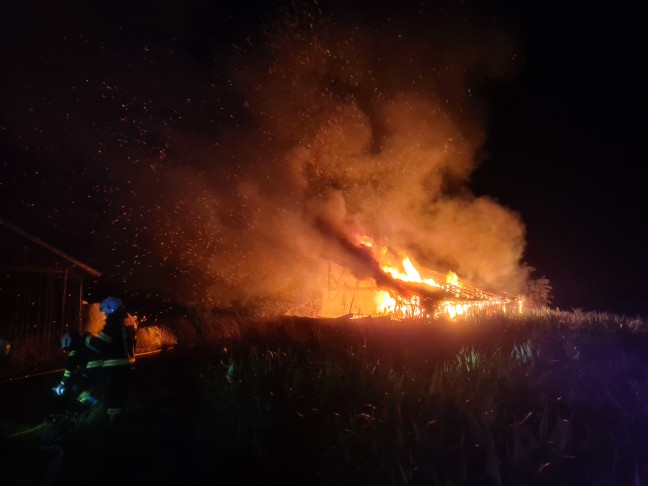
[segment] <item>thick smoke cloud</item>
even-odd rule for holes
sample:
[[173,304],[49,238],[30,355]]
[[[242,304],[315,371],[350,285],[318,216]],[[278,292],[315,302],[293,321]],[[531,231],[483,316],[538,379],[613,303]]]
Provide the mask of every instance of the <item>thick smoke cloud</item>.
[[[525,231],[520,215],[487,197],[472,195],[469,179],[481,157],[488,111],[476,92],[481,83],[510,75],[512,54],[509,39],[487,22],[439,10],[374,14],[333,5],[329,10],[298,7],[277,14],[261,36],[252,35],[231,46],[217,40],[213,46],[194,32],[218,29],[197,21],[210,12],[141,12],[146,24],[111,12],[50,12],[56,21],[27,12],[34,29],[10,34],[28,48],[31,64],[19,64],[19,53],[4,48],[0,53],[16,69],[4,81],[2,135],[26,164],[8,166],[1,199],[31,221],[41,221],[31,231],[102,271],[104,282],[131,293],[200,306],[255,308],[270,312],[316,312],[317,300],[327,285],[327,260],[342,263],[359,278],[378,276],[384,286],[394,285],[377,273],[375,263],[355,243],[363,234],[396,253],[406,253],[420,266],[443,272],[454,270],[460,277],[492,291],[519,292],[530,272],[523,262]],[[25,180],[36,188],[25,192]]]
[[529,273],[522,261],[526,235],[520,216],[491,199],[472,195],[468,183],[485,136],[467,85],[467,76],[491,76],[506,71],[501,59],[509,53],[494,32],[471,31],[465,26],[448,37],[454,26],[406,38],[406,25],[344,25],[322,16],[303,11],[286,15],[268,29],[264,42],[242,47],[231,82],[245,109],[238,128],[227,134],[208,158],[201,178],[170,172],[169,184],[194,185],[182,222],[182,238],[169,247],[168,258],[177,258],[198,284],[192,299],[219,305],[262,303],[276,306],[277,311],[300,310],[325,290],[325,262],[329,258],[350,268],[358,278],[376,277],[375,268],[347,244],[357,236],[368,235],[377,243],[411,256],[419,265],[444,272],[453,269],[459,276],[487,289],[518,293]]

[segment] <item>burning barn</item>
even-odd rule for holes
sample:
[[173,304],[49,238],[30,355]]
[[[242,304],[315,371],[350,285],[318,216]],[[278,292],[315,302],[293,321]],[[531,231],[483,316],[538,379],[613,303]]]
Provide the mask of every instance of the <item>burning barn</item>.
[[436,317],[445,315],[453,319],[458,316],[481,312],[504,311],[522,311],[523,299],[503,292],[490,292],[462,280],[452,270],[445,274],[418,267],[412,262],[411,258],[385,248],[376,249],[374,243],[364,236],[359,243],[348,242],[347,249],[352,247],[355,258],[364,261],[364,270],[359,272],[367,278],[359,278],[357,268],[353,272],[344,262],[332,260],[329,256],[327,267],[327,287],[322,303],[321,315],[328,317],[345,315],[354,316],[387,315],[397,318]]
[[15,350],[21,347],[35,349],[45,349],[57,345],[61,335],[68,327],[80,327],[83,321],[83,303],[84,279],[88,277],[100,277],[100,272],[86,265],[8,222],[0,219],[0,316],[0,338],[12,343]]

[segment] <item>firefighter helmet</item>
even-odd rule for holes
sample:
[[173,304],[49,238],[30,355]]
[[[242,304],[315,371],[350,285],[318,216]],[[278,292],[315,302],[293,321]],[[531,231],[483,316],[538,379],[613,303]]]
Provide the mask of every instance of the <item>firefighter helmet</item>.
[[123,303],[119,298],[113,297],[108,297],[102,301],[100,305],[100,311],[107,315],[109,315],[113,313],[117,310],[123,307]]

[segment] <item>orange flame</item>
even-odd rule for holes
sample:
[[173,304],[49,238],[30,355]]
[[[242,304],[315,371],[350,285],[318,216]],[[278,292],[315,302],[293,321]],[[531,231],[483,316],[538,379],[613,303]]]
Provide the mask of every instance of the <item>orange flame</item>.
[[[373,313],[381,315],[389,315],[399,318],[424,317],[439,317],[444,315],[452,319],[459,317],[486,310],[500,309],[505,313],[510,307],[522,313],[522,299],[502,294],[493,294],[463,283],[455,272],[449,271],[444,279],[442,274],[433,275],[431,271],[423,272],[417,268],[409,257],[401,258],[399,269],[384,258],[386,248],[379,252],[382,257],[377,254],[373,241],[367,236],[358,237],[358,243],[367,248],[371,248],[380,268],[393,278],[402,282],[418,284],[419,292],[414,291],[412,295],[407,296],[398,294],[392,289],[388,290],[376,289],[374,293],[375,308]],[[444,297],[428,303],[424,296],[426,289],[430,289],[436,295],[445,295]],[[443,294],[439,294],[439,290],[443,290]],[[381,262],[381,258],[386,260]]]

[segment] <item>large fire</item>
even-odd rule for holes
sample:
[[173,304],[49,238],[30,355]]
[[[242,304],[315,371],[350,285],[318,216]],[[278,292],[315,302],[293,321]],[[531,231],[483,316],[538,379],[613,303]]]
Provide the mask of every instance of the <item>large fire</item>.
[[358,238],[358,245],[368,250],[375,259],[380,269],[395,281],[393,285],[378,284],[376,279],[357,279],[344,266],[330,262],[328,268],[328,290],[323,309],[323,314],[330,317],[345,314],[355,317],[368,316],[391,316],[397,319],[446,316],[452,319],[488,311],[522,312],[523,298],[506,294],[489,292],[461,280],[455,272],[451,271],[445,274],[417,267],[409,256],[403,256],[386,248],[377,248],[369,238],[365,236]]

